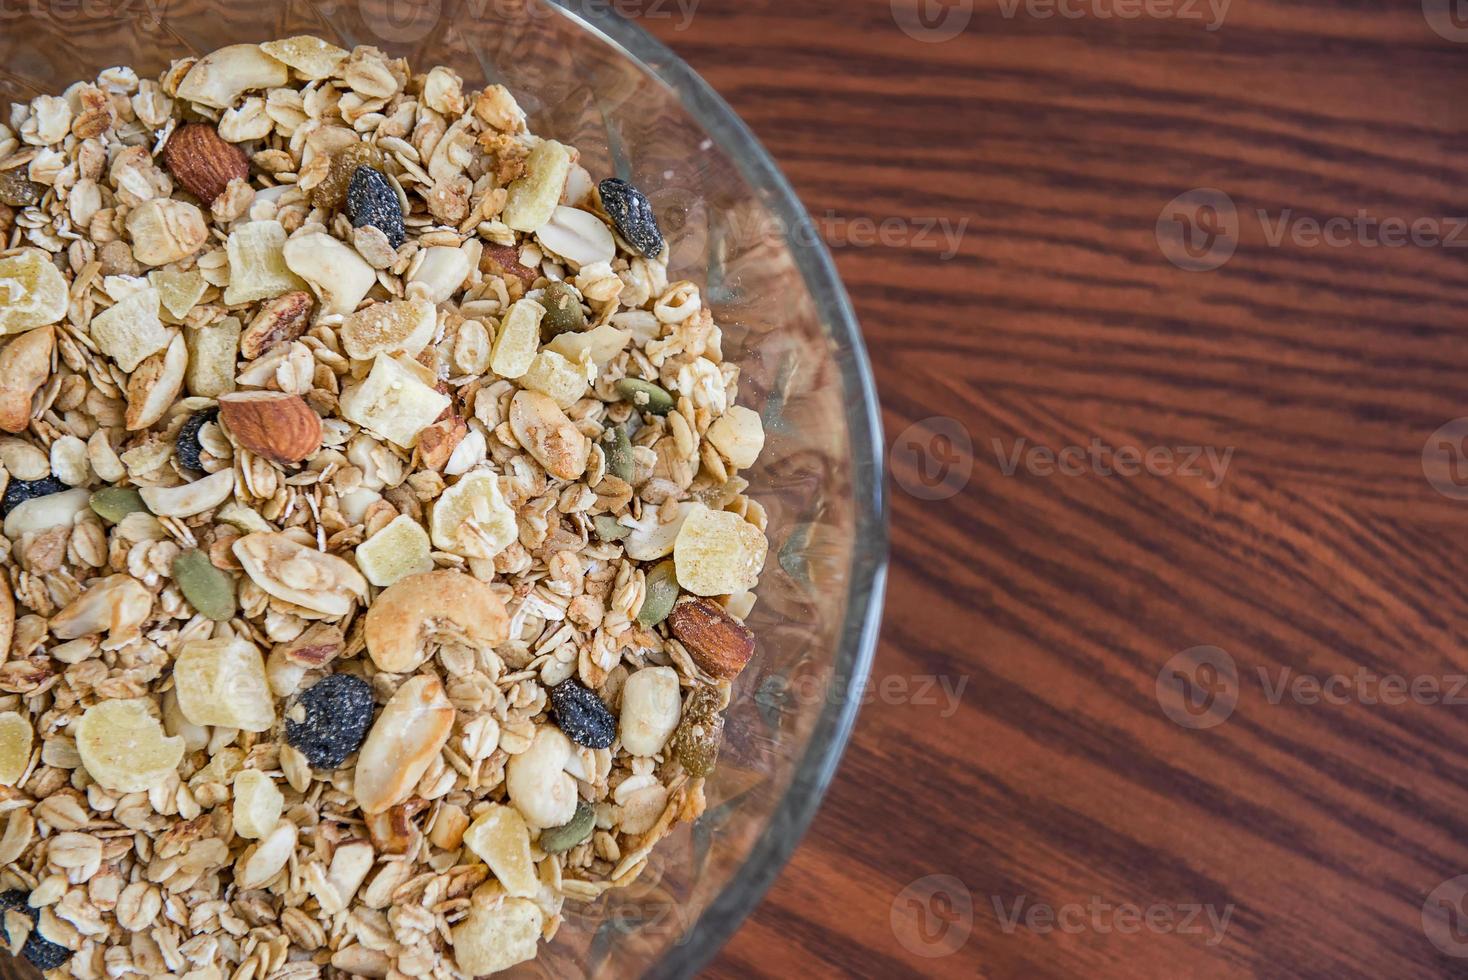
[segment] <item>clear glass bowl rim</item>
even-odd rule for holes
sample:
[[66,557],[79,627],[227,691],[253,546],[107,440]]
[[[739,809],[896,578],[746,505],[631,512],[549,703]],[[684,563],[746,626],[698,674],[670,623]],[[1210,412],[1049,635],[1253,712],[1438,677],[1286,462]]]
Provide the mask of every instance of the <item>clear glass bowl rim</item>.
[[641,27],[616,13],[604,0],[546,0],[577,19],[667,87],[729,157],[783,228],[795,230],[785,242],[821,315],[835,347],[846,400],[846,423],[850,440],[856,540],[849,575],[846,619],[842,625],[832,681],[841,697],[822,698],[822,715],[769,826],[734,878],[700,916],[693,928],[648,973],[652,976],[689,976],[701,969],[725,943],[763,897],[808,829],[834,776],[857,716],[862,688],[874,658],[885,590],[888,549],[887,509],[881,418],[873,374],[855,314],[829,253],[794,190],[764,146],[727,103],[689,65]]

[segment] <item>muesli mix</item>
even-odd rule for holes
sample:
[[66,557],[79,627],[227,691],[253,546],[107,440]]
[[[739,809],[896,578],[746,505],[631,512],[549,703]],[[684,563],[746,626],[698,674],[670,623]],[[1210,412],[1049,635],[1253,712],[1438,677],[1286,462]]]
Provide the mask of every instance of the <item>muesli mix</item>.
[[562,923],[563,902],[587,902],[638,877],[659,838],[702,812],[731,684],[755,650],[746,618],[766,555],[765,516],[741,477],[765,443],[759,414],[735,404],[739,368],[722,360],[720,331],[693,282],[668,282],[665,241],[644,193],[616,177],[596,182],[573,148],[531,134],[513,95],[500,85],[472,92],[445,66],[420,73],[377,50],[296,37],[178,61],[155,82],[123,67],[13,108],[0,131],[0,561],[0,931],[9,950],[56,976],[218,978],[473,977],[531,959]]

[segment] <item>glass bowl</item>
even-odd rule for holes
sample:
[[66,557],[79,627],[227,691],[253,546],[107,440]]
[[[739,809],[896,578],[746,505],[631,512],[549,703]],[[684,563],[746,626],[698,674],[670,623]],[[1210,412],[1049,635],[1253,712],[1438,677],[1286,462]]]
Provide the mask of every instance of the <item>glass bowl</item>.
[[[32,0],[0,12],[0,95],[5,103],[59,91],[112,65],[132,65],[142,76],[156,76],[172,59],[239,42],[315,33],[345,47],[371,43],[421,69],[445,63],[464,75],[467,89],[501,81],[519,97],[537,133],[576,145],[592,175],[626,177],[649,193],[672,247],[671,277],[699,281],[724,333],[726,357],[744,366],[740,402],[762,412],[768,434],[766,452],[752,473],[750,493],[768,509],[771,552],[750,624],[758,637],[757,658],[738,680],[718,769],[708,780],[706,814],[658,845],[648,871],[634,884],[581,908],[568,901],[564,925],[540,958],[513,975],[566,977],[679,976],[692,973],[711,957],[761,898],[805,831],[831,778],[853,723],[876,641],[885,574],[886,532],[879,408],[858,327],[828,253],[788,183],[745,125],[687,65],[603,0],[391,0],[225,3],[202,0]],[[673,4],[648,2],[643,16],[675,16]]]

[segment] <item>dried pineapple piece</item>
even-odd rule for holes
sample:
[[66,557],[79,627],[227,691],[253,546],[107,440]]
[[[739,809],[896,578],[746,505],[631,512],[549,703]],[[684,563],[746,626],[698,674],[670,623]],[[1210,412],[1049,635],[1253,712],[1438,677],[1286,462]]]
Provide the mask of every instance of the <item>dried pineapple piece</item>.
[[236,384],[235,370],[239,353],[242,324],[238,317],[226,317],[217,323],[201,327],[185,329],[185,341],[188,351],[188,363],[185,374],[186,387],[192,396],[214,398],[235,390]]
[[408,576],[432,571],[435,565],[430,557],[431,547],[429,537],[420,524],[409,515],[400,515],[356,548],[357,564],[368,581],[379,587],[387,587]]
[[233,823],[235,831],[239,836],[250,839],[260,839],[266,836],[279,822],[283,809],[284,797],[269,776],[259,770],[250,769],[239,772],[233,783],[234,806],[233,813]]
[[491,368],[500,377],[513,379],[521,377],[529,369],[538,350],[541,320],[545,314],[545,308],[533,300],[523,299],[513,304],[503,321],[496,336],[491,357]]
[[557,141],[546,141],[533,148],[526,160],[526,173],[510,185],[502,219],[506,225],[515,230],[528,233],[536,232],[551,219],[559,202],[570,171],[571,159],[568,149]]
[[343,393],[340,399],[340,409],[343,417],[404,448],[411,448],[422,430],[435,421],[450,404],[450,399],[433,388],[433,376],[413,360],[381,354],[376,357],[372,370],[364,381]]
[[90,776],[103,787],[117,793],[145,792],[163,784],[176,769],[183,756],[185,744],[182,737],[165,737],[162,725],[151,712],[153,702],[148,698],[108,700],[88,708],[74,727],[76,746],[83,765]]
[[547,349],[539,352],[519,380],[521,387],[547,395],[563,410],[568,409],[577,403],[585,394],[596,371],[588,353],[583,352],[580,362],[574,362],[557,352]]
[[268,729],[275,723],[275,710],[261,651],[252,643],[239,637],[187,642],[177,657],[174,668],[174,679],[180,708],[187,719],[195,725],[235,728],[250,732],[260,732]]
[[488,809],[464,832],[463,843],[487,864],[509,895],[521,898],[531,898],[538,894],[539,882],[531,856],[529,831],[524,819],[513,807],[491,803]]
[[434,546],[442,551],[468,558],[492,559],[518,538],[518,528],[514,512],[501,495],[498,476],[492,470],[482,469],[464,475],[455,485],[445,490],[433,506],[429,526]]
[[350,358],[369,361],[379,354],[405,354],[415,357],[432,340],[437,328],[437,315],[434,305],[424,300],[414,299],[374,303],[346,317],[339,330],[343,348]]
[[46,253],[39,249],[26,249],[18,254],[0,259],[0,336],[18,333],[57,322],[65,315],[68,307],[68,289],[66,281]]
[[483,976],[499,972],[536,956],[545,916],[538,906],[529,899],[503,896],[489,886],[483,886],[475,893],[468,916],[454,927],[452,933],[455,960],[461,972],[470,976]]
[[733,513],[712,510],[697,504],[684,520],[674,545],[674,557],[678,581],[685,590],[699,596],[716,596],[749,590],[754,587],[765,562],[768,546],[767,540],[762,530]]
[[27,719],[17,712],[10,711],[0,714],[0,785],[16,786],[29,765],[33,740],[33,731]]
[[761,418],[758,413],[744,406],[734,406],[710,426],[706,434],[708,440],[735,468],[742,469],[752,466],[763,448],[765,439]]
[[162,323],[160,316],[160,294],[156,288],[149,286],[122,298],[111,307],[95,316],[90,327],[92,337],[103,352],[110,357],[125,371],[130,373],[147,358],[168,346],[172,335]]
[[179,323],[194,309],[209,286],[201,273],[195,270],[184,272],[166,268],[152,270],[148,275],[149,281],[158,292],[163,310],[170,322]]
[[279,221],[263,220],[239,225],[230,234],[225,246],[230,268],[230,280],[224,294],[224,304],[231,306],[240,305],[278,296],[290,291],[306,289],[306,284],[292,273],[285,261],[284,250],[288,235]]

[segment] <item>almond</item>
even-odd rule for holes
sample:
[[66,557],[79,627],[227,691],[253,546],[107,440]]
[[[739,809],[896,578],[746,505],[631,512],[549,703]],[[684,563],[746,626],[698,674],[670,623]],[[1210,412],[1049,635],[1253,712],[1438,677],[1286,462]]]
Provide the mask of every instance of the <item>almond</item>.
[[481,271],[503,277],[514,277],[522,281],[526,287],[532,285],[540,275],[539,270],[521,265],[519,249],[513,246],[490,244],[486,244],[481,257],[480,267]]
[[753,632],[710,598],[698,597],[678,602],[667,620],[675,637],[683,643],[698,666],[712,676],[719,678],[734,678],[744,669],[754,653],[755,643]]
[[313,304],[312,296],[304,291],[293,291],[268,301],[241,334],[240,343],[240,353],[244,358],[252,360],[259,357],[277,344],[295,340],[303,334],[309,322]]
[[321,447],[323,435],[320,417],[299,396],[275,391],[251,391],[226,394],[219,399],[220,419],[237,443],[257,455],[281,464],[297,464],[315,454]]
[[165,146],[163,154],[165,166],[182,187],[208,205],[224,192],[231,179],[249,177],[249,161],[242,149],[223,140],[213,126],[205,123],[190,123],[176,129]]

